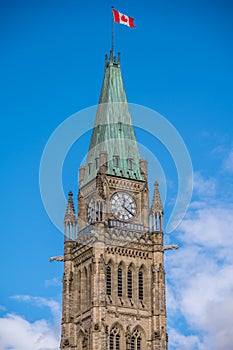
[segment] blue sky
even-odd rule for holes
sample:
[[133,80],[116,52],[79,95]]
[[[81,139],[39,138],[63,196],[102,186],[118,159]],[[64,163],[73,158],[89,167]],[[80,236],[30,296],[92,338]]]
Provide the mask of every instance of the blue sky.
[[[233,307],[233,261],[232,257],[233,239],[232,177],[233,171],[232,131],[233,109],[233,48],[232,44],[233,24],[232,19],[233,9],[230,1],[131,1],[85,1],[38,1],[9,1],[0,5],[1,47],[0,67],[1,163],[1,239],[0,344],[0,350],[10,348],[20,350],[48,348],[57,349],[59,340],[59,310],[61,298],[62,263],[49,263],[49,256],[63,253],[63,236],[54,226],[47,215],[42,203],[39,186],[39,168],[41,156],[47,140],[59,124],[72,114],[97,103],[103,78],[104,56],[111,48],[111,6],[134,17],[136,28],[132,30],[115,24],[116,50],[122,52],[122,72],[129,102],[145,106],[157,111],[169,120],[181,135],[190,153],[194,170],[194,192],[190,208],[184,221],[174,233],[166,238],[167,242],[179,243],[182,249],[167,254],[166,263],[168,286],[169,350],[221,350],[230,350],[233,338],[229,327],[232,323]],[[66,193],[71,189],[77,195],[77,173],[81,157],[78,146],[88,149],[89,133],[71,149],[66,159],[63,171],[64,189]],[[157,142],[153,150],[163,167],[169,186],[165,208],[169,213],[177,191],[175,169],[162,146]],[[143,132],[137,131],[138,142],[147,145]],[[12,330],[21,335],[12,341]],[[35,342],[38,335],[42,336],[41,344]]]

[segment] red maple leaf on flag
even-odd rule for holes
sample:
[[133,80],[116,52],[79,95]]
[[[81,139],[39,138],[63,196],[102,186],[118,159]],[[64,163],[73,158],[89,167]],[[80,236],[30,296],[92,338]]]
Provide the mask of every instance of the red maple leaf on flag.
[[123,22],[127,22],[128,21],[128,17],[127,19],[124,14],[123,16],[122,14],[121,19]]
[[127,26],[131,28],[135,28],[134,22],[134,18],[131,17],[121,13],[118,11],[114,9],[112,9],[114,22],[115,22],[126,25]]

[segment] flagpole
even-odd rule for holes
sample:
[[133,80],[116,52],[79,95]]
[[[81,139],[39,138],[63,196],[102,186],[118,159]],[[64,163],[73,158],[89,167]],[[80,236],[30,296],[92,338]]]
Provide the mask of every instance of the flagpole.
[[[114,38],[115,40],[114,35],[114,17],[112,12],[112,60],[114,56]],[[113,5],[112,7],[112,11],[114,9]]]

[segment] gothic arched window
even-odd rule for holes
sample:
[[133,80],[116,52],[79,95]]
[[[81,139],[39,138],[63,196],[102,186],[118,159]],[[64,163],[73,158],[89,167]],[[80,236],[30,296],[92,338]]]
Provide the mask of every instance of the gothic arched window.
[[129,299],[132,299],[132,270],[130,269],[128,269],[127,276],[127,295]]
[[95,203],[95,221],[100,221],[100,222],[104,221],[104,205],[102,201],[101,200],[97,200]]
[[77,306],[79,312],[81,309],[81,271],[79,270],[77,274],[77,287],[78,297],[78,301]]
[[92,289],[92,272],[91,265],[90,263],[88,270],[88,305],[91,305]]
[[111,267],[108,265],[106,268],[106,293],[107,295],[111,295]]
[[83,344],[85,340],[85,339],[84,335],[82,331],[79,331],[79,333],[77,339],[77,350],[83,350]]
[[88,285],[87,270],[85,266],[84,269],[82,273],[82,288],[83,286],[82,291],[82,306],[85,310],[86,309],[88,305],[88,301],[86,297],[88,292]]
[[143,300],[143,272],[141,271],[139,271],[138,276],[138,294],[139,300]]
[[118,296],[121,297],[122,297],[122,268],[118,268]]
[[120,342],[121,342],[120,332],[118,328],[116,326],[111,330],[109,340],[109,350],[121,350]]
[[138,329],[136,329],[133,333],[132,337],[131,338],[130,346],[130,350],[142,350],[141,345],[141,335]]
[[99,157],[97,157],[96,159],[95,157],[95,161],[96,169],[100,168],[99,167]]
[[133,160],[134,159],[130,158],[128,160],[128,169],[131,170],[132,170],[133,166]]
[[88,172],[90,176],[92,169],[92,162],[91,162],[89,163],[88,164]]
[[114,155],[113,158],[113,162],[115,167],[118,167],[119,165],[119,158],[121,158],[117,155]]

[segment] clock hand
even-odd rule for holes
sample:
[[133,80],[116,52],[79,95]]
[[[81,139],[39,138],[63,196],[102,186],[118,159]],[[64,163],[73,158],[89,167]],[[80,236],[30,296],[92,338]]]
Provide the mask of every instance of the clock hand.
[[123,210],[124,209],[133,216],[133,214],[128,208],[124,206],[124,203],[122,206]]

